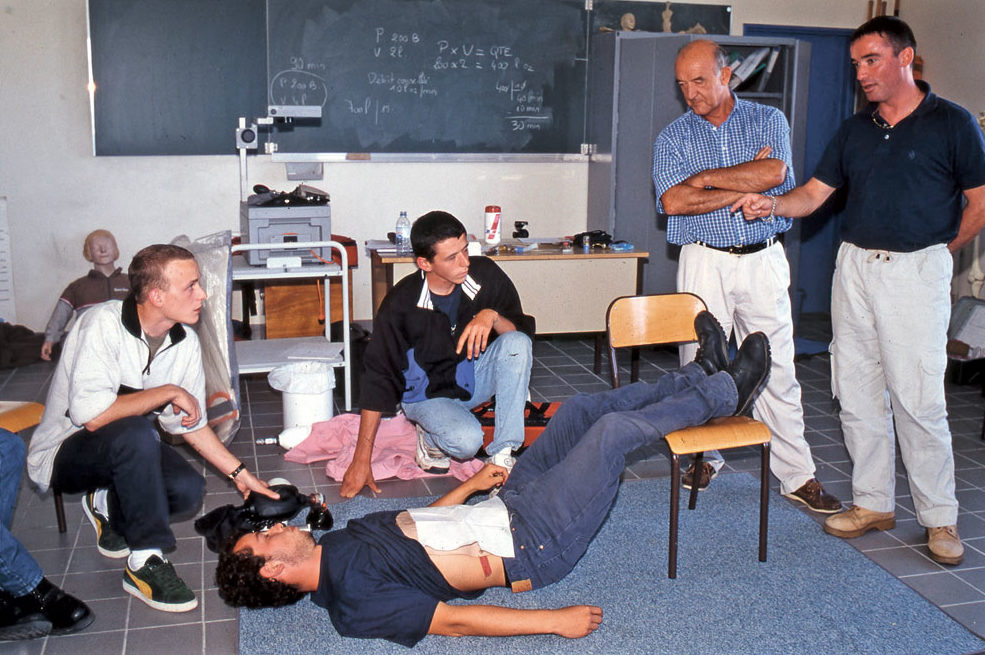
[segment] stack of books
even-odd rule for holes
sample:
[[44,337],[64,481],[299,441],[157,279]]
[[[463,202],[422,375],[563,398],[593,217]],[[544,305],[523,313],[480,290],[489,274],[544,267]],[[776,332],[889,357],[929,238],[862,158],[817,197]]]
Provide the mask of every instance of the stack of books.
[[[733,52],[730,66],[732,70],[732,75],[729,85],[731,90],[743,90],[761,92],[765,90],[780,53],[780,47],[763,47],[754,50],[743,56]],[[756,82],[755,86],[752,85],[754,78]]]

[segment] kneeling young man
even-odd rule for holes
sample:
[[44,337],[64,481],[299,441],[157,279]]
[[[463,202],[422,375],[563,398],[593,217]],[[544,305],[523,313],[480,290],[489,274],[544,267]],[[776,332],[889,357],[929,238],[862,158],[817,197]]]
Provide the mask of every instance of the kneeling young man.
[[371,469],[371,457],[382,414],[400,408],[418,428],[416,461],[423,470],[447,473],[451,458],[471,459],[483,444],[483,429],[469,410],[496,396],[494,439],[487,449],[493,463],[511,469],[514,451],[522,446],[524,437],[523,417],[532,360],[533,321],[523,314],[519,296],[512,282],[490,258],[469,256],[465,227],[450,213],[434,210],[415,220],[411,230],[411,241],[419,271],[401,279],[385,297],[374,320],[373,336],[365,352],[360,398],[361,414],[356,451],[342,481],[341,496],[351,498],[366,486],[378,493]]
[[127,558],[122,588],[154,609],[171,612],[192,611],[198,604],[195,596],[163,554],[177,545],[169,524],[171,515],[190,515],[200,506],[206,480],[177,450],[162,442],[154,421],[166,432],[182,436],[202,457],[230,479],[242,495],[252,492],[278,497],[223,445],[207,423],[204,374],[198,337],[189,326],[197,323],[206,294],[199,283],[199,269],[192,253],[178,246],[159,244],[146,247],[136,254],[129,268],[131,291],[124,301],[113,300],[91,307],[75,324],[66,339],[47,398],[45,413],[31,440],[28,461],[29,476],[43,491],[49,487],[63,493],[83,493],[83,511],[96,530],[98,551],[108,558]]
[[[761,332],[748,336],[731,366],[725,357],[725,336],[710,314],[703,313],[696,322],[702,347],[695,361],[651,384],[638,383],[606,392],[578,395],[565,402],[511,472],[490,463],[469,480],[427,508],[373,513],[350,521],[344,529],[328,532],[316,543],[309,533],[280,525],[268,531],[230,537],[221,551],[216,575],[220,595],[232,606],[271,607],[294,603],[310,591],[313,602],[327,609],[335,629],[343,636],[387,639],[409,647],[428,634],[501,636],[551,633],[571,638],[587,636],[601,624],[602,608],[587,605],[533,611],[483,605],[449,605],[453,598],[474,599],[489,587],[506,586],[517,592],[544,587],[565,577],[584,553],[613,505],[628,452],[672,432],[716,417],[745,412],[765,382],[770,361],[768,340]],[[450,538],[448,527],[466,520],[479,539],[466,543]],[[498,495],[474,506],[462,505],[470,495],[502,485]]]

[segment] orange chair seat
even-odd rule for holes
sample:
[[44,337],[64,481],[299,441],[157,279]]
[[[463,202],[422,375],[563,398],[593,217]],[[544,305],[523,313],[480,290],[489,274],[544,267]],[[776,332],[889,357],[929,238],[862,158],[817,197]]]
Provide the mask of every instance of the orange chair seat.
[[15,433],[36,425],[40,422],[45,407],[40,403],[24,401],[0,401],[0,427]]
[[664,438],[672,452],[678,455],[687,455],[715,450],[758,445],[771,441],[771,432],[765,424],[746,416],[731,416],[712,419],[703,425],[682,429],[669,434]]

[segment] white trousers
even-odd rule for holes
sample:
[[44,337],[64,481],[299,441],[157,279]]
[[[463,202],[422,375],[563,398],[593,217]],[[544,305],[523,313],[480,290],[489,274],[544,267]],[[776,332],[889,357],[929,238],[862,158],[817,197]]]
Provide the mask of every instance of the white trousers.
[[[681,249],[677,279],[678,290],[699,295],[728,335],[734,330],[738,344],[751,332],[762,331],[770,340],[772,363],[768,385],[754,404],[754,416],[769,427],[773,436],[771,448],[771,471],[781,483],[781,493],[790,493],[814,477],[815,467],[809,446],[804,436],[804,421],[800,385],[795,376],[793,329],[788,291],[790,283],[789,265],[782,245],[775,244],[756,253],[744,255],[733,255],[690,243]],[[681,365],[693,360],[698,345],[690,344],[680,347]],[[707,460],[719,469],[723,461],[718,451],[706,454]]]
[[925,527],[952,525],[957,521],[953,458],[944,391],[946,333],[950,317],[950,285],[954,261],[944,244],[909,253],[866,250],[844,242],[838,252],[832,292],[832,392],[840,401],[842,430],[852,462],[853,503],[876,512],[893,512],[895,496],[895,451],[894,424],[919,523]]

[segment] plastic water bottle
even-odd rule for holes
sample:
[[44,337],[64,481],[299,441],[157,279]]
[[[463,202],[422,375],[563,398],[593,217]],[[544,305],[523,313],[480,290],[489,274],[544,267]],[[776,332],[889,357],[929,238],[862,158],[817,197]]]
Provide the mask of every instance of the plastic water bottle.
[[401,211],[395,227],[395,244],[398,255],[406,255],[411,253],[410,235],[411,225],[406,211]]

